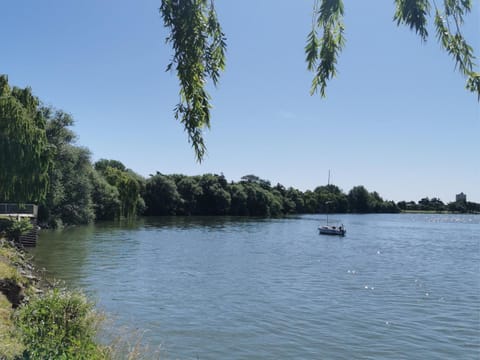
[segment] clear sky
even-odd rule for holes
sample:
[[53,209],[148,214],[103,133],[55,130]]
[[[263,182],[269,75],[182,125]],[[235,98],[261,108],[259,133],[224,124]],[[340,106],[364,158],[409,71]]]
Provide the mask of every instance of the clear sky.
[[[172,53],[164,41],[167,34],[158,11],[160,0],[42,0],[0,1],[1,27],[0,73],[8,74],[11,85],[31,86],[35,94],[47,104],[71,113],[76,121],[74,131],[79,135],[78,144],[90,148],[93,160],[104,158],[119,160],[144,177],[156,172],[188,174],[223,173],[228,180],[238,181],[243,175],[254,174],[271,182],[306,190],[326,183],[329,169],[332,173],[331,181],[347,192],[355,185],[362,185],[389,200],[418,200],[423,197],[439,197],[445,202],[453,201],[456,193],[465,192],[470,201],[480,202],[480,111],[476,96],[464,90],[465,80],[454,68],[454,63],[437,45],[434,29],[425,45],[408,28],[396,26],[392,20],[394,12],[393,0],[369,1],[345,0],[347,45],[339,61],[339,74],[329,85],[326,99],[309,95],[311,76],[306,70],[304,46],[310,28],[313,1],[283,0],[216,0],[217,12],[228,40],[227,67],[217,89],[211,89],[213,108],[211,129],[206,134],[208,153],[201,165],[197,163],[182,126],[173,119],[173,109],[179,99],[176,75],[164,71]],[[473,14],[468,17],[465,31],[467,38],[480,56],[480,2],[475,0]]]

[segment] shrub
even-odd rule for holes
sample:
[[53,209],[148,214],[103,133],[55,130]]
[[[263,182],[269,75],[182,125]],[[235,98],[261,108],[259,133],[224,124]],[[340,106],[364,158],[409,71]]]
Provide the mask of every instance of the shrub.
[[86,299],[84,295],[78,292],[70,292],[56,289],[48,292],[42,296],[34,299],[20,308],[17,314],[17,322],[25,348],[24,357],[30,359],[107,359],[108,355],[105,350],[95,343],[95,337],[98,327],[98,315],[94,312],[93,304]]
[[28,218],[22,218],[18,219],[7,220],[6,225],[1,225],[4,226],[3,232],[4,232],[6,236],[9,240],[13,240],[18,243],[20,236],[26,234],[32,230],[33,226]]

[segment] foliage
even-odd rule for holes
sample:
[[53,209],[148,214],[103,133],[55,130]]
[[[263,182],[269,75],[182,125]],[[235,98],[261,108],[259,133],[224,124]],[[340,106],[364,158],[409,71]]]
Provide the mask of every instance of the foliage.
[[52,150],[53,158],[52,165],[49,170],[50,183],[45,201],[41,205],[39,211],[39,221],[52,227],[58,227],[63,225],[86,224],[95,220],[111,220],[123,217],[130,218],[144,209],[144,202],[140,195],[144,187],[143,178],[129,170],[120,161],[101,159],[93,166],[90,159],[90,153],[88,149],[75,145],[76,136],[70,128],[74,124],[72,116],[60,110],[55,110],[48,106],[41,109],[46,122],[46,134]]
[[[308,70],[313,71],[315,75],[312,82],[310,93],[314,94],[320,86],[320,95],[325,98],[327,82],[336,75],[336,65],[338,56],[345,45],[343,16],[344,12],[343,0],[314,0],[314,6],[312,24],[312,29],[307,38],[307,44],[305,48],[307,65]],[[318,37],[317,33],[318,29],[322,32],[322,36]]]
[[229,192],[227,181],[223,175],[209,174],[204,174],[199,180],[199,184],[202,189],[202,192],[198,199],[198,210],[201,214],[208,215],[227,215],[229,211],[231,202],[231,197]]
[[[469,45],[461,31],[465,16],[472,11],[472,0],[444,0],[442,9],[438,7],[435,1],[425,0],[395,0],[396,9],[393,19],[399,25],[405,25],[416,32],[420,37],[422,41],[427,41],[429,35],[427,30],[432,4],[435,10],[434,21],[434,26],[437,34],[437,38],[442,47],[453,59],[456,67],[467,79],[467,89],[477,94],[480,102],[480,74],[475,71],[476,66],[473,48]],[[324,98],[326,84],[336,73],[335,66],[345,41],[343,34],[344,29],[343,18],[343,0],[314,0],[313,28],[307,38],[306,50],[308,69],[315,72],[312,88],[313,93],[320,84],[320,94]],[[318,28],[323,31],[322,37],[318,38],[316,32]]]
[[457,213],[480,213],[480,204],[472,202],[464,201],[457,201],[451,202],[447,204],[443,203],[439,198],[430,198],[426,197],[419,200],[418,203],[411,201],[407,202],[403,201],[397,203],[398,207],[403,211],[428,212],[445,212],[445,211]]
[[45,200],[41,204],[39,211],[39,220],[56,228],[60,224],[86,224],[92,222],[95,216],[92,195],[93,188],[91,178],[93,170],[90,159],[90,153],[88,149],[74,145],[76,136],[70,128],[74,123],[73,118],[68,114],[60,110],[55,110],[50,107],[43,107],[42,112],[46,122],[46,134],[51,147],[52,157],[52,164],[49,170],[50,182]]
[[94,342],[97,330],[98,318],[93,309],[93,304],[87,301],[84,295],[77,292],[68,292],[55,289],[40,297],[32,299],[29,303],[22,306],[18,312],[16,320],[19,326],[21,337],[25,346],[24,358],[31,359],[101,359],[107,358],[105,351]]
[[180,175],[175,177],[175,181],[179,195],[181,196],[182,200],[181,202],[182,206],[180,213],[186,215],[191,215],[198,214],[198,200],[203,194],[203,190],[199,183],[199,177],[191,177]]
[[12,318],[13,311],[11,303],[7,299],[4,295],[0,293],[0,359],[11,360],[20,359],[23,351],[23,345],[17,337],[15,333],[15,327]]
[[348,194],[348,198],[349,208],[350,212],[359,213],[396,213],[400,211],[399,207],[392,201],[384,201],[381,197],[376,191],[369,193],[365,187],[361,186],[357,186],[352,188]]
[[33,202],[44,199],[46,193],[48,181],[48,171],[50,164],[50,150],[46,136],[44,118],[38,109],[39,101],[32,93],[30,88],[21,89],[15,87],[11,89],[8,84],[8,79],[6,75],[0,75],[0,163],[2,167],[0,174],[0,198],[16,202]]
[[270,181],[262,179],[254,175],[246,175],[237,183],[228,183],[223,175],[211,174],[205,174],[201,176],[171,175],[165,175],[158,173],[147,180],[145,195],[145,200],[147,208],[146,215],[223,215],[246,216],[280,216],[290,214],[294,214],[330,212],[342,213],[351,212],[379,212],[394,213],[400,211],[396,204],[390,201],[384,201],[377,192],[370,193],[362,186],[353,188],[348,195],[335,185],[319,186],[313,192],[308,190],[304,193],[291,187],[287,189],[279,183],[273,188]]
[[330,185],[317,187],[314,192],[318,206],[317,210],[322,213],[330,212],[335,213],[343,213],[348,211],[349,207],[349,200],[345,194],[336,186],[332,184],[328,184]]
[[18,219],[13,219],[7,220],[7,224],[5,226],[3,231],[5,235],[8,239],[18,243],[21,236],[26,234],[32,230],[33,226],[29,218],[22,218]]
[[210,126],[210,97],[205,88],[207,79],[210,78],[216,86],[220,72],[225,66],[225,37],[218,21],[214,6],[213,0],[162,0],[160,10],[165,26],[171,29],[166,41],[172,44],[174,52],[172,61],[167,67],[167,71],[175,66],[180,84],[180,102],[175,108],[175,118],[180,120],[183,124],[194,149],[198,162],[202,160],[206,150],[203,138],[202,129]]
[[145,199],[147,206],[146,215],[176,215],[182,203],[182,200],[177,190],[177,187],[173,179],[160,174],[157,174],[149,179],[146,183]]
[[[120,208],[119,217],[130,219],[136,216],[140,209],[144,209],[144,204],[141,195],[145,186],[143,178],[128,169],[122,170],[122,167],[117,166],[121,162],[113,161],[114,167],[107,164],[106,166],[95,164],[95,168],[100,169],[100,175],[104,177],[108,184],[116,188],[118,192],[118,198],[120,202]],[[105,159],[101,161],[104,163]]]
[[101,159],[94,163],[95,170],[101,173],[104,173],[108,167],[109,167],[122,171],[126,171],[127,169],[125,165],[121,162],[117,160]]
[[[162,0],[160,10],[165,25],[170,31],[166,41],[172,44],[174,55],[171,63],[167,67],[167,71],[174,67],[180,83],[180,102],[175,108],[175,118],[183,124],[194,149],[197,160],[202,162],[206,149],[202,132],[204,128],[210,126],[210,97],[205,89],[208,77],[216,85],[221,71],[225,66],[225,53],[226,49],[225,36],[222,31],[214,7],[214,0]],[[456,67],[467,79],[466,88],[477,95],[480,102],[480,73],[475,71],[476,67],[473,49],[468,43],[461,31],[465,16],[472,12],[472,0],[444,0],[442,8],[437,7],[436,2],[428,0],[395,0],[395,11],[393,19],[398,25],[404,25],[415,31],[423,42],[428,39],[428,23],[432,6],[435,10],[433,21],[438,40],[442,47],[453,59]],[[338,58],[345,45],[344,6],[343,0],[313,0],[312,28],[307,37],[305,52],[307,67],[314,74],[310,91],[311,95],[319,91],[321,97],[325,97],[327,84],[336,75]]]
[[114,220],[120,217],[121,211],[121,203],[118,188],[108,183],[104,177],[100,175],[96,170],[91,173],[91,181],[93,186],[92,197],[94,211],[96,220]]

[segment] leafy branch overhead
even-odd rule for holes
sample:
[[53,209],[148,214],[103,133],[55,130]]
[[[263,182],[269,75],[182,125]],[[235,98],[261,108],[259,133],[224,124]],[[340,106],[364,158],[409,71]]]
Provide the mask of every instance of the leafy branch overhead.
[[216,85],[221,72],[225,67],[225,60],[226,40],[218,21],[213,2],[205,0],[163,0],[160,9],[165,26],[171,30],[166,42],[172,44],[174,52],[173,58],[167,67],[167,71],[175,67],[180,84],[180,101],[175,108],[175,118],[183,124],[194,149],[198,162],[203,159],[206,149],[203,137],[203,129],[210,126],[210,97],[205,88],[208,78]]
[[[172,45],[174,55],[166,70],[175,69],[180,83],[180,101],[175,108],[175,117],[183,124],[194,149],[197,160],[202,161],[206,150],[203,134],[204,127],[210,127],[210,97],[206,89],[207,80],[211,79],[215,86],[225,65],[225,54],[226,46],[225,39],[214,8],[214,0],[162,0],[160,10],[165,25],[170,31],[166,41]],[[428,25],[432,9],[434,10],[433,21],[438,40],[442,47],[453,59],[456,67],[467,79],[466,88],[477,95],[480,102],[480,74],[476,69],[474,52],[462,33],[465,18],[472,10],[472,0],[443,0],[441,9],[434,0],[395,0],[395,11],[393,19],[398,25],[405,25],[416,32],[423,42],[429,38]],[[326,96],[327,82],[336,77],[338,58],[345,45],[344,4],[342,0],[314,0],[312,23],[312,30],[308,33],[305,49],[307,68],[314,74],[310,91],[312,95],[319,92],[322,98]]]
[[[405,25],[416,32],[420,37],[422,41],[427,41],[429,35],[427,27],[432,7],[435,9],[434,24],[439,42],[445,51],[454,59],[456,68],[467,78],[466,88],[477,95],[480,102],[480,73],[475,71],[476,67],[473,49],[467,42],[461,31],[464,22],[464,18],[472,9],[472,0],[444,0],[442,10],[437,5],[435,0],[395,0],[395,13],[393,18],[397,25]],[[336,66],[339,54],[345,44],[343,19],[344,9],[343,0],[314,0],[312,29],[307,37],[306,54],[307,68],[314,73],[311,90],[312,95],[320,88],[320,95],[324,98],[327,82],[336,75]],[[321,32],[321,36],[316,35]]]

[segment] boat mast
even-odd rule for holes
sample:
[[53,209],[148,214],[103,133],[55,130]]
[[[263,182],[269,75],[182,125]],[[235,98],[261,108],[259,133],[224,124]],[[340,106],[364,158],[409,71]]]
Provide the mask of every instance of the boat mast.
[[[330,170],[329,168],[328,175],[327,190],[329,191],[330,175]],[[329,201],[326,202],[327,208],[327,227],[328,225],[328,220],[329,208],[329,204],[328,206]]]

